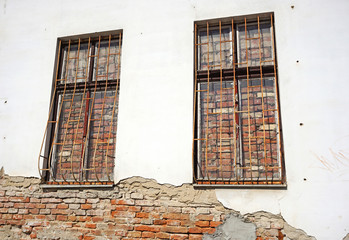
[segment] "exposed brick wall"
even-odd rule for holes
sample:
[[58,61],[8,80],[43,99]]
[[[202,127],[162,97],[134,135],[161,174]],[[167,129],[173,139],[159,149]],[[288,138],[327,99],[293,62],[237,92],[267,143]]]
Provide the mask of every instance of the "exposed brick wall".
[[[77,190],[67,189],[44,191],[39,187],[39,180],[34,178],[12,177],[5,176],[0,182],[1,186],[0,195],[0,239],[194,239],[203,239],[204,234],[211,234],[215,232],[217,227],[224,222],[225,217],[232,214],[256,225],[256,235],[258,240],[265,239],[284,239],[283,234],[290,234],[284,230],[286,225],[282,217],[263,212],[241,216],[235,211],[224,208],[216,199],[214,190],[195,190],[192,185],[188,184],[177,187],[170,185],[161,185],[152,180],[137,177],[124,180],[111,189],[91,190],[93,189]],[[288,232],[299,232],[290,226]],[[301,232],[301,236],[311,239]]]

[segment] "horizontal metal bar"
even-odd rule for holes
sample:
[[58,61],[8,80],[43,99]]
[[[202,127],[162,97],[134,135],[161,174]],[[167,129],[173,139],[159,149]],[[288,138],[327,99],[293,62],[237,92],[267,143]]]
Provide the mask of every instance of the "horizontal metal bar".
[[193,184],[194,188],[257,188],[255,189],[267,188],[275,190],[286,190],[287,188],[287,184],[278,183],[266,184],[245,184],[245,182],[244,181],[240,181],[240,184],[197,184]]
[[114,187],[114,184],[79,184],[41,184],[40,187],[44,189],[51,189],[68,188],[110,188]]

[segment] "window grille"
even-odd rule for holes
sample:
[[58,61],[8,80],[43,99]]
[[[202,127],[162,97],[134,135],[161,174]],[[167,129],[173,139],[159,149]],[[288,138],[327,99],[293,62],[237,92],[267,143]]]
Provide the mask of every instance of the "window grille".
[[118,98],[120,74],[120,64],[122,32],[116,32],[85,37],[75,37],[58,39],[58,49],[52,95],[48,119],[39,157],[39,171],[43,181],[49,184],[112,184],[115,155],[116,134],[118,106]]
[[283,160],[277,77],[277,70],[273,18],[273,14],[264,14],[256,16],[250,16],[217,20],[195,22],[195,64],[194,68],[195,86],[194,111],[193,158],[194,182],[198,184],[260,185],[276,184],[280,185],[285,183],[285,172]]

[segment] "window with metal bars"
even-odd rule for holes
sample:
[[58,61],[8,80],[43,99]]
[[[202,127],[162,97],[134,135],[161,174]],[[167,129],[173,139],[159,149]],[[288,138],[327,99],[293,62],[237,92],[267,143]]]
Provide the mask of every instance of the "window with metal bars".
[[115,159],[116,135],[120,73],[120,63],[122,36],[122,31],[104,33],[58,39],[58,44],[55,74],[53,85],[52,96],[48,119],[39,157],[39,171],[43,181],[49,184],[113,184],[113,174]]
[[283,159],[279,100],[278,95],[277,70],[273,13],[216,20],[201,21],[195,23],[195,63],[194,70],[195,84],[194,117],[193,158],[194,182],[198,184],[233,185],[285,185],[285,171]]

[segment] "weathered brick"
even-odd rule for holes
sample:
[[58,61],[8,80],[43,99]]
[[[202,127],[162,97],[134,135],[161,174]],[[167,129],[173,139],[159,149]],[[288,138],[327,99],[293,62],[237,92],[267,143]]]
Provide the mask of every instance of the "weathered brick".
[[155,233],[153,232],[142,232],[142,235],[140,235],[144,238],[154,238],[155,237]]
[[210,225],[209,221],[197,221],[195,224],[196,226],[201,227],[208,227]]
[[57,215],[56,219],[59,221],[65,221],[69,218],[65,215]]
[[154,226],[141,225],[139,226],[135,226],[135,230],[138,231],[143,231],[154,232],[158,232],[160,231],[160,227]]
[[188,229],[187,227],[173,226],[164,226],[166,227],[162,227],[161,230],[162,232],[177,233],[188,233]]
[[127,237],[130,238],[140,238],[142,236],[142,232],[132,231],[133,232],[128,232]]
[[118,200],[113,199],[112,201],[111,199],[111,204],[114,205],[135,205],[135,201],[131,199],[125,200],[124,199]]
[[82,204],[81,207],[81,209],[85,210],[92,209],[92,205],[90,204]]
[[96,224],[94,223],[85,223],[85,227],[88,228],[95,229],[96,228]]
[[148,218],[149,217],[149,213],[143,212],[137,212],[135,216],[135,217],[140,218]]
[[202,240],[202,235],[200,235],[190,234],[189,236],[189,240]]
[[155,234],[155,237],[161,239],[170,239],[170,234],[162,232],[159,232]]
[[57,207],[59,209],[68,209],[69,205],[67,204],[58,204]]
[[216,227],[220,225],[221,224],[223,223],[220,221],[210,221],[210,227]]
[[181,240],[188,239],[188,235],[186,234],[172,234],[171,237],[171,239],[177,240]]
[[163,213],[163,218],[168,219],[182,220],[189,219],[189,214],[173,213],[165,213],[164,215]]
[[166,220],[158,219],[156,220],[154,220],[153,223],[155,225],[166,225],[167,223],[167,221]]

